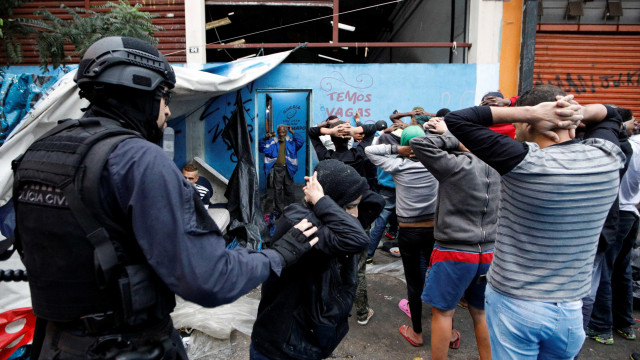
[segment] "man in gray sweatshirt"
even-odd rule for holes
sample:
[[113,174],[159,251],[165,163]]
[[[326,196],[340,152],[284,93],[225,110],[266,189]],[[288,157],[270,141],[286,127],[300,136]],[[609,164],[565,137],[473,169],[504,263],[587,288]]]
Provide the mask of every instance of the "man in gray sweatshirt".
[[500,200],[500,175],[480,159],[472,154],[448,131],[442,118],[431,118],[427,124],[430,134],[412,139],[410,145],[416,157],[439,182],[434,231],[435,245],[431,257],[430,268],[421,299],[432,306],[431,339],[432,360],[446,359],[451,340],[460,339],[457,330],[449,337],[453,322],[453,316],[458,302],[463,295],[469,304],[468,309],[473,321],[480,360],[491,359],[491,351],[488,330],[484,312],[484,295],[486,284],[486,274],[493,258],[494,243],[497,235],[498,211]]

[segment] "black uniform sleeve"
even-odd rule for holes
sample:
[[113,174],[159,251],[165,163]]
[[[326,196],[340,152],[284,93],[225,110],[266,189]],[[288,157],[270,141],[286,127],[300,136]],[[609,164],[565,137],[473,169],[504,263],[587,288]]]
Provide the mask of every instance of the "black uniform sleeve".
[[195,188],[185,180],[179,170],[157,145],[141,139],[129,139],[121,143],[110,155],[107,164],[108,178],[103,179],[105,189],[130,221],[130,226],[140,247],[148,262],[169,289],[185,299],[207,307],[217,306],[231,302],[258,286],[273,273],[279,275],[282,268],[282,259],[274,250],[256,252],[245,249],[226,250],[224,238],[204,209]]
[[495,169],[502,175],[506,174],[518,165],[526,156],[528,152],[528,146],[524,143],[516,141],[505,135],[497,133],[487,127],[493,125],[492,113],[490,107],[473,107],[449,113],[445,118],[446,125],[451,133],[476,156]]

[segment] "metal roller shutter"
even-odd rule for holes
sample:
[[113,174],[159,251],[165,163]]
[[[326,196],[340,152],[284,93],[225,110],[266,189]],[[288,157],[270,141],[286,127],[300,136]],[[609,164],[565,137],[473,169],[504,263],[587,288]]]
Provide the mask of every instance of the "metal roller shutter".
[[631,109],[635,115],[640,115],[640,35],[626,34],[594,34],[584,33],[578,34],[538,32],[536,36],[534,75],[534,86],[548,83],[559,86],[568,93],[574,94],[579,102],[584,104],[595,103],[609,103]]

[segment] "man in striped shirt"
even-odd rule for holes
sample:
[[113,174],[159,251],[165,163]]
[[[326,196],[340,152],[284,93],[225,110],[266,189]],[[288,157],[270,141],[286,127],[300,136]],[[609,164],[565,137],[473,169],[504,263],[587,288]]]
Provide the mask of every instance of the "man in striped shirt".
[[[448,129],[477,156],[498,171],[502,177],[501,202],[498,231],[493,262],[489,271],[485,305],[493,357],[500,359],[572,359],[582,347],[585,336],[582,324],[581,300],[589,291],[592,266],[600,232],[609,209],[616,197],[619,181],[619,170],[624,164],[624,156],[618,145],[620,117],[614,109],[600,104],[581,106],[555,86],[541,85],[522,95],[514,108],[494,107],[475,107],[451,113],[445,119]],[[516,141],[489,130],[488,125],[514,123],[516,130]],[[574,140],[576,124],[580,119],[586,126],[586,133],[583,141]]]

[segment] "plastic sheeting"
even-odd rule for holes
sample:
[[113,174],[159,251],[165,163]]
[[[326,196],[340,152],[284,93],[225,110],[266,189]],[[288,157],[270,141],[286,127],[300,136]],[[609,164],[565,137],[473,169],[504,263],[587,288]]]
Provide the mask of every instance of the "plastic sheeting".
[[11,132],[44,94],[49,87],[57,80],[57,76],[47,75],[23,74],[16,75],[12,74],[6,74],[0,77],[0,146],[3,144]]
[[176,297],[176,307],[171,315],[173,321],[176,328],[194,329],[218,339],[229,339],[232,331],[237,330],[249,336],[251,335],[253,324],[256,318],[259,300],[244,296],[232,303],[212,308],[206,308]]
[[[27,307],[31,307],[31,303],[29,287],[27,281],[14,282],[0,281],[0,312],[4,312],[13,309]],[[11,257],[7,260],[0,262],[0,268],[4,270],[24,270],[25,268],[21,261],[18,253],[14,252]]]
[[[47,96],[41,99],[21,121],[0,148],[0,206],[4,205],[10,198],[13,175],[11,169],[11,161],[25,151],[37,138],[56,125],[58,120],[69,118],[78,118],[82,116],[81,108],[86,107],[89,103],[84,99],[80,99],[78,95],[78,89],[73,79],[75,75],[75,70],[60,78],[50,89]],[[210,70],[221,74],[208,73],[206,68],[202,71],[178,67],[174,67],[177,83],[173,91],[174,95],[171,105],[172,117],[177,118],[183,115],[200,116],[201,111],[197,111],[210,98],[239,89],[273,69],[289,55],[292,51],[287,51],[257,58],[237,60],[231,63],[220,65]]]
[[[249,336],[251,335],[253,324],[256,318],[259,300],[244,296],[230,304],[224,305],[214,308],[206,308],[176,297],[176,307],[174,311],[171,315],[176,328],[192,329],[197,330],[207,335],[217,339],[229,339],[232,331],[237,330]],[[399,260],[388,264],[374,265],[368,265],[366,269],[367,274],[381,274],[391,276],[405,282],[402,261]]]
[[188,345],[186,346],[188,358],[192,360],[210,360],[227,359],[232,358],[236,348],[230,339],[217,339],[195,329],[191,334]]
[[228,200],[227,208],[229,211],[231,220],[227,232],[233,238],[242,246],[254,250],[259,250],[261,243],[261,238],[260,234],[265,228],[260,202],[258,178],[252,156],[252,146],[245,117],[245,110],[239,90],[236,97],[236,108],[224,130],[222,136],[232,147],[238,161],[229,181],[225,195]]
[[367,265],[366,270],[366,274],[383,274],[394,277],[406,283],[402,261],[400,260],[394,262],[386,264],[374,265]]

